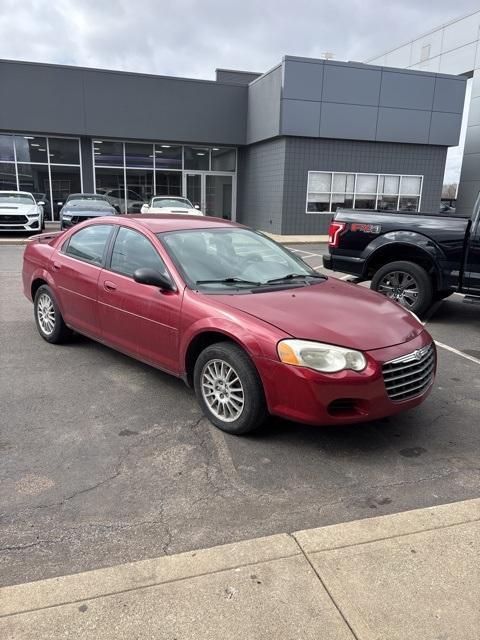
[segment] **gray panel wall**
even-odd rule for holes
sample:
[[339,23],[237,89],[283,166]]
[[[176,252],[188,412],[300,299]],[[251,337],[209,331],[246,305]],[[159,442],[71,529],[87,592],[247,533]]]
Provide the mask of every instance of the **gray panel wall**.
[[308,170],[411,174],[424,175],[421,209],[425,211],[437,211],[440,200],[447,149],[439,146],[357,141],[327,140],[314,140],[299,137],[286,139],[283,199],[282,233],[287,235],[324,234],[328,231],[331,214],[305,214]]
[[299,136],[397,142],[402,143],[406,142],[450,146],[458,144],[466,83],[466,78],[408,70],[398,70],[355,63],[288,57],[284,59],[284,78],[282,98],[280,134]]
[[282,82],[282,66],[279,65],[253,82],[248,87],[248,106],[246,140],[248,145],[249,144],[279,135],[280,123],[280,101]]
[[29,63],[0,61],[0,85],[3,89],[0,104],[0,129],[65,134],[104,136],[132,139],[148,139],[225,144],[244,144],[246,136],[246,123],[248,90],[246,86],[213,82]]
[[262,142],[240,149],[238,156],[239,160],[237,198],[237,221],[259,229],[279,234],[282,228],[283,190],[286,138],[275,138],[277,139]]
[[447,149],[441,146],[355,141],[312,139],[301,137],[284,137],[252,145],[239,151],[237,221],[265,231],[288,235],[326,234],[331,218],[330,214],[305,214],[306,205],[308,170],[330,171],[411,174],[424,175],[421,209],[425,211],[436,211],[440,200]]

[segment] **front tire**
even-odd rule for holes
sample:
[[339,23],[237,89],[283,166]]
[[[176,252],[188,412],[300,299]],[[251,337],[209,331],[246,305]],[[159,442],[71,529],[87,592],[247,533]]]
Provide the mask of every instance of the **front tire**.
[[237,345],[229,342],[220,342],[207,347],[200,354],[195,364],[194,371],[194,385],[196,396],[204,414],[213,425],[230,434],[239,435],[251,432],[260,426],[265,420],[268,415],[262,382],[254,364],[244,350]]
[[53,292],[48,285],[41,285],[38,289],[35,295],[34,302],[34,311],[35,319],[38,331],[43,339],[52,344],[60,344],[66,342],[71,338],[73,331],[65,324]]
[[433,284],[428,274],[425,269],[415,263],[407,261],[397,261],[385,265],[378,270],[374,275],[371,282],[371,289],[375,290],[400,304],[417,315],[421,315],[431,306],[433,299]]

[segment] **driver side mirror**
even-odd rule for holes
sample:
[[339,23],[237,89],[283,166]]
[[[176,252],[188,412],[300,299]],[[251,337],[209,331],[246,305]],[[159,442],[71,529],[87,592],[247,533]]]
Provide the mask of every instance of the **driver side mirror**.
[[61,206],[65,203],[62,202],[57,202],[57,206]]
[[174,286],[168,277],[155,269],[149,268],[138,268],[133,274],[134,281],[138,283],[157,287],[166,291],[174,291]]
[[198,210],[200,210],[200,208],[199,204],[194,204],[194,208]]
[[45,204],[46,203],[42,200],[40,201],[38,201],[37,204],[41,206],[44,206]]

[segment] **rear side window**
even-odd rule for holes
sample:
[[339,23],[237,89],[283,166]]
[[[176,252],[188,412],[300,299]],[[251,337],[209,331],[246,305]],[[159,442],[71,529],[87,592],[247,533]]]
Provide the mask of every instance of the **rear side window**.
[[65,253],[80,260],[86,261],[96,265],[101,265],[102,263],[109,237],[112,229],[112,225],[92,225],[80,230],[71,236],[70,240],[66,248]]
[[115,240],[112,253],[110,269],[116,272],[127,276],[132,277],[136,269],[148,267],[156,270],[163,274],[167,275],[167,270],[162,260],[152,244],[146,237],[139,233],[125,227],[121,227]]

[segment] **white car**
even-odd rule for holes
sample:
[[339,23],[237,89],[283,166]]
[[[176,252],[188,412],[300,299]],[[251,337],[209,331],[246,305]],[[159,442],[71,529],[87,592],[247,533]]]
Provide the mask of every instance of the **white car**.
[[36,232],[40,233],[44,228],[44,218],[43,201],[37,202],[31,193],[18,191],[0,191],[0,232]]
[[182,197],[168,196],[155,196],[150,199],[149,203],[144,204],[141,209],[141,213],[179,214],[201,216],[203,214],[197,205],[194,206],[188,199]]

